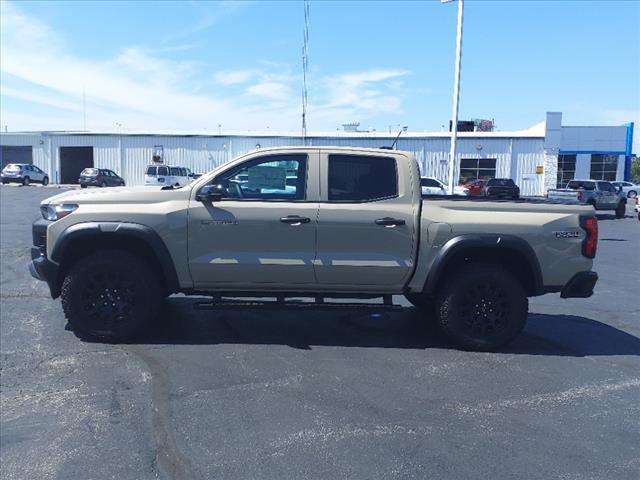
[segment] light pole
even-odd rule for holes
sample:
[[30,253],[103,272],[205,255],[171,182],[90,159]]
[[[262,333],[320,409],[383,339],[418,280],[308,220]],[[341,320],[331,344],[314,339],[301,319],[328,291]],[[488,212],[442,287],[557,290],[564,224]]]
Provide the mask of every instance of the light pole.
[[[454,191],[454,179],[456,152],[457,130],[459,104],[459,89],[461,66],[462,43],[463,25],[463,13],[464,7],[463,0],[457,0],[458,4],[457,29],[456,50],[454,78],[454,86],[452,112],[451,135],[451,140],[449,160],[448,191],[449,195],[453,195]],[[441,0],[441,3],[448,3],[454,0]]]

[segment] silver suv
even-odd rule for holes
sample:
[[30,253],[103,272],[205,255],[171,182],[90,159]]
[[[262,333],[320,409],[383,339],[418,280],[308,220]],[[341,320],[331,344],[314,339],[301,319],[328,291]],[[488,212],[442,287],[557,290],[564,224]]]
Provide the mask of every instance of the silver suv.
[[42,185],[47,185],[49,182],[49,177],[46,172],[43,171],[35,165],[16,163],[10,163],[2,170],[1,177],[2,184],[13,183],[20,183],[25,186],[29,185],[32,182],[42,183]]

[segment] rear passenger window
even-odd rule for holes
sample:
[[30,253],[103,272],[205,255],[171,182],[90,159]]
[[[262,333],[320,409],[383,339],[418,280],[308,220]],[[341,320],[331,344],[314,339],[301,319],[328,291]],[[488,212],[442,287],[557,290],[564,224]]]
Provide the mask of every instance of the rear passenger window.
[[328,200],[336,202],[357,202],[381,200],[398,196],[398,188],[396,164],[395,159],[387,157],[336,154],[329,156]]
[[169,168],[165,166],[158,166],[157,169],[157,175],[160,176],[168,176],[169,174]]

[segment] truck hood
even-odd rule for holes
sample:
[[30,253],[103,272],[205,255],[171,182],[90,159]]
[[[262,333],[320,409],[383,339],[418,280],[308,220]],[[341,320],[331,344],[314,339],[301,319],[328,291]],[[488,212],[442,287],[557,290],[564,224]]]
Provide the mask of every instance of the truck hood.
[[123,187],[92,189],[72,190],[61,193],[45,199],[41,203],[41,205],[66,203],[85,204],[131,203],[154,203],[173,198],[176,196],[189,196],[192,186],[188,185],[181,188],[170,190],[161,190],[162,187],[149,186],[133,187]]

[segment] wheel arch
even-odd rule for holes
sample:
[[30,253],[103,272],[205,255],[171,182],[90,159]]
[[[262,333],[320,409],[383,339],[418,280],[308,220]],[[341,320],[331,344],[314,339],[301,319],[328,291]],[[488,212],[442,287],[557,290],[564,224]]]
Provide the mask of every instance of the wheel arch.
[[56,242],[51,253],[51,260],[60,265],[56,286],[56,294],[59,294],[61,286],[67,271],[78,261],[93,252],[109,249],[128,251],[144,258],[159,277],[167,294],[179,291],[179,282],[173,261],[165,244],[159,235],[151,228],[145,225],[133,223],[107,222],[85,222],[70,226],[61,233]]
[[544,288],[541,268],[536,255],[531,246],[524,240],[518,236],[493,234],[487,235],[477,235],[469,234],[455,237],[446,242],[435,257],[428,274],[423,291],[429,294],[434,294],[438,288],[455,269],[462,268],[473,263],[489,263],[499,265],[505,268],[521,280],[528,296],[540,295],[546,293]]

